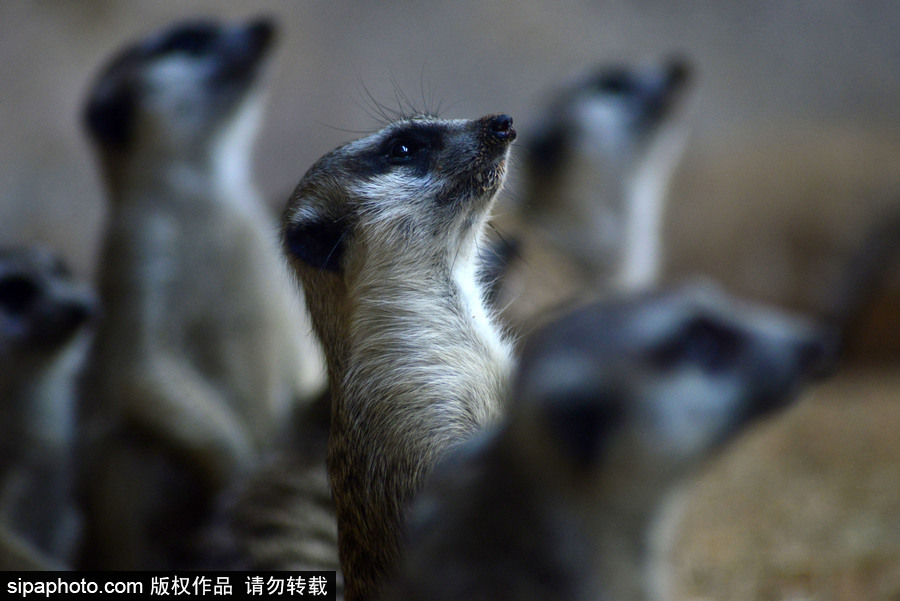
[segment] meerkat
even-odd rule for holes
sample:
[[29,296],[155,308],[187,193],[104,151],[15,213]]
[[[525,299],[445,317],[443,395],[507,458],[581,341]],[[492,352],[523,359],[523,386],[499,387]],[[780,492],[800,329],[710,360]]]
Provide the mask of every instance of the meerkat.
[[688,134],[687,102],[693,69],[685,60],[673,59],[656,66],[605,65],[565,87],[549,104],[532,137],[526,142],[523,154],[523,172],[518,191],[520,199],[507,209],[511,215],[497,223],[519,242],[499,286],[498,303],[513,322],[524,322],[578,291],[638,290],[658,283],[662,267],[662,226],[669,183],[682,155]]
[[[9,549],[33,547],[33,553],[63,564],[71,561],[80,530],[80,521],[75,501],[72,458],[76,442],[76,397],[77,381],[84,363],[98,306],[95,294],[87,284],[76,280],[55,253],[39,247],[7,247],[0,249],[0,529],[5,533],[0,551],[0,564],[5,564],[14,554]],[[9,540],[20,541],[14,545],[6,545]]]
[[788,405],[800,386],[826,369],[835,349],[828,329],[776,310],[746,304],[706,285],[688,285],[675,289],[622,297],[583,307],[547,324],[525,343],[506,421],[450,453],[436,469],[411,513],[408,541],[398,580],[388,586],[384,600],[467,599],[641,601],[654,598],[655,523],[662,507],[688,475],[746,427]]
[[96,435],[85,468],[90,541],[85,553],[87,565],[98,568],[165,569],[182,563],[192,530],[212,496],[271,445],[294,404],[314,397],[324,385],[324,365],[278,246],[278,229],[251,181],[251,150],[262,112],[261,73],[269,56],[276,28],[267,19],[238,24],[192,21],[175,24],[124,49],[103,69],[90,94],[84,115],[88,132],[97,149],[109,196],[109,212],[99,270],[100,290],[106,310],[94,347],[86,395],[92,402],[87,419]]
[[471,120],[446,120],[425,116],[399,119],[373,134],[337,148],[316,162],[299,182],[283,218],[285,250],[303,286],[314,327],[325,348],[332,399],[331,428],[327,461],[337,515],[341,562],[348,600],[372,599],[395,560],[408,501],[421,486],[435,461],[448,449],[501,416],[513,359],[510,345],[484,301],[478,257],[490,208],[504,181],[510,144],[517,136],[510,116],[498,114]]

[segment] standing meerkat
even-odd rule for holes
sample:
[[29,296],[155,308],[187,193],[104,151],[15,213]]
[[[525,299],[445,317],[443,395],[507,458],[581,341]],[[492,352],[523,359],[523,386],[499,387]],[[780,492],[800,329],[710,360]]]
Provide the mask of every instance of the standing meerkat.
[[109,213],[99,271],[100,289],[106,310],[97,337],[86,394],[92,402],[88,418],[99,433],[86,469],[90,532],[86,564],[100,568],[162,569],[183,564],[193,528],[202,518],[212,495],[269,446],[296,401],[312,398],[324,384],[324,367],[277,244],[277,227],[251,181],[251,151],[262,112],[260,77],[276,31],[267,19],[232,25],[206,21],[183,21],[118,52],[93,85],[85,113],[86,126],[98,152],[109,195]]
[[[55,254],[40,248],[0,248],[0,531],[4,532],[0,558],[0,566],[17,565],[7,563],[19,554],[10,550],[33,548],[33,556],[43,555],[61,564],[71,562],[80,529],[80,522],[75,501],[72,457],[76,442],[76,388],[91,337],[93,320],[97,311],[97,298],[86,284],[77,282]],[[7,541],[20,541],[14,545],[7,545]]]
[[658,284],[662,265],[662,226],[670,180],[682,156],[688,132],[686,98],[691,87],[691,67],[686,61],[673,59],[658,65],[631,67],[620,65],[603,66],[565,87],[549,104],[532,137],[525,143],[520,201],[511,209],[516,222],[499,224],[519,239],[516,251],[524,259],[512,264],[502,283],[499,306],[511,305],[505,313],[515,322],[523,322],[577,291],[637,290]]
[[749,425],[787,405],[800,385],[819,373],[833,357],[832,339],[825,330],[806,321],[771,310],[748,305],[705,287],[686,287],[588,305],[550,323],[525,342],[507,421],[448,455],[436,469],[411,513],[408,544],[399,579],[388,588],[383,600],[581,600],[640,601],[658,598],[656,520],[672,493],[698,466]]
[[478,272],[478,254],[490,208],[504,181],[509,147],[516,136],[510,116],[493,115],[473,120],[445,120],[424,116],[400,119],[376,133],[337,148],[314,164],[299,183],[284,216],[284,246],[304,289],[313,324],[325,348],[333,404],[327,464],[337,512],[341,560],[348,600],[372,599],[395,562],[407,505],[439,457],[448,449],[501,416],[512,362],[511,349],[485,304]]

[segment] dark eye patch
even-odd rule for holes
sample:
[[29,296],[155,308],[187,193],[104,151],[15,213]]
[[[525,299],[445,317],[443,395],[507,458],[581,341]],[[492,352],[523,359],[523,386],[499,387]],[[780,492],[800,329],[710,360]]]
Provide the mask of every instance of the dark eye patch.
[[595,79],[594,86],[597,91],[609,95],[623,96],[632,93],[636,87],[633,77],[625,70],[618,69],[610,71],[604,73]]
[[739,332],[728,326],[706,317],[697,317],[689,322],[665,343],[654,350],[649,357],[654,366],[664,369],[673,369],[683,365],[695,365],[709,372],[721,371],[736,361],[741,349],[742,337]]
[[389,163],[397,165],[411,162],[418,157],[427,158],[423,156],[442,149],[444,145],[445,127],[436,124],[418,123],[414,121],[406,124],[395,132],[385,143],[382,147],[382,153]]
[[400,137],[392,140],[389,145],[387,153],[388,161],[396,165],[404,164],[412,160],[415,155],[423,149],[421,142],[410,137]]
[[200,56],[208,52],[213,46],[220,28],[208,23],[190,23],[177,28],[164,37],[160,43],[154,50],[154,54],[162,55],[166,54],[181,53],[191,56]]
[[625,417],[624,404],[614,393],[607,393],[605,397],[588,390],[554,399],[545,399],[544,417],[546,426],[555,436],[559,448],[565,452],[572,464],[582,469],[588,469],[601,460],[607,443],[611,435],[621,424]]
[[446,131],[444,127],[436,124],[418,123],[413,121],[395,129],[392,134],[370,151],[358,154],[351,160],[354,173],[361,177],[381,175],[399,168],[418,176],[424,176],[431,166],[434,154],[444,148]]

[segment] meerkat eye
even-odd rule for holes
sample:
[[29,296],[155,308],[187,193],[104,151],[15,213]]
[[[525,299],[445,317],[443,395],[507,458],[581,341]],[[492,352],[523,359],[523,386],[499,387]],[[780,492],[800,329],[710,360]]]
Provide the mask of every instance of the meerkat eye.
[[399,164],[404,163],[411,159],[415,153],[422,147],[416,142],[406,139],[395,139],[389,144],[387,156],[389,161],[395,164]]
[[36,284],[26,277],[20,276],[12,276],[0,281],[0,306],[10,314],[19,314],[25,311],[34,301],[38,297],[39,290]]

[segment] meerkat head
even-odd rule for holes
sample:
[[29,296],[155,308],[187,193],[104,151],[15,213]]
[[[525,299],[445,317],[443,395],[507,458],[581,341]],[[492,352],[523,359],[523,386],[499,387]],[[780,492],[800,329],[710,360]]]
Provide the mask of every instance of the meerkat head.
[[683,61],[673,60],[658,66],[631,68],[620,66],[604,67],[563,90],[549,106],[534,135],[525,145],[525,186],[519,210],[524,219],[544,233],[556,246],[580,262],[592,278],[645,279],[644,271],[655,271],[658,260],[652,248],[656,248],[664,199],[670,179],[684,149],[688,131],[684,98],[689,88],[691,68]]
[[504,182],[509,145],[517,136],[510,116],[499,114],[472,120],[446,120],[423,116],[400,120],[371,135],[337,148],[315,163],[298,184],[284,216],[285,250],[300,276],[336,278],[348,286],[369,274],[374,277],[404,271],[410,280],[417,273],[449,273],[456,263],[465,263],[473,249],[494,198]]
[[259,103],[249,101],[256,81],[270,49],[275,31],[272,22],[262,19],[231,26],[209,21],[189,21],[179,23],[129,46],[116,55],[102,71],[90,93],[84,115],[85,126],[106,160],[137,156],[140,160],[168,160],[207,155],[210,147],[235,130],[240,130],[240,143],[248,143],[247,138],[255,133],[259,110],[255,108]]
[[520,433],[554,463],[553,473],[562,473],[559,466],[567,466],[570,481],[590,482],[612,508],[638,512],[653,509],[670,486],[748,425],[787,405],[796,395],[800,385],[823,373],[836,357],[837,341],[832,333],[801,318],[739,301],[708,285],[690,285],[678,289],[582,308],[558,321],[527,343],[522,359],[516,401],[520,403]]
[[80,333],[86,331],[97,312],[97,299],[88,286],[76,281],[66,267],[54,254],[39,248],[2,248],[0,252],[0,362],[4,366],[0,371],[0,385],[8,378],[16,379],[24,377],[55,359],[61,349],[68,345]]
[[691,78],[691,67],[683,60],[672,60],[660,65],[634,69],[619,65],[602,67],[563,91],[550,106],[539,132],[526,146],[527,168],[535,179],[554,180],[565,177],[565,167],[583,160],[594,169],[609,174],[626,174],[648,156],[653,145],[659,142],[667,124],[675,120],[688,89]]

